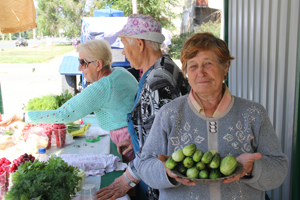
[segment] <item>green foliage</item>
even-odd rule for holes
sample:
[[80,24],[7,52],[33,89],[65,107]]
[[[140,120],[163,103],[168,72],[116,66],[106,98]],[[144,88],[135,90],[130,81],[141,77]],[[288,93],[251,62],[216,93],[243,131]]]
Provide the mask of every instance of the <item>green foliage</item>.
[[210,19],[209,22],[205,23],[202,23],[200,27],[195,28],[195,32],[211,32],[215,37],[220,38],[221,30],[221,25],[219,20],[218,20],[214,22],[213,23]]
[[219,21],[215,21],[215,22],[210,21],[206,23],[202,23],[202,25],[198,27],[195,28],[195,32],[187,33],[182,34],[173,36],[171,39],[172,44],[169,47],[169,54],[172,58],[173,59],[180,59],[180,57],[181,51],[186,40],[195,33],[204,32],[210,32],[216,36],[216,37],[220,38],[221,29],[221,25]]
[[37,0],[38,2],[36,11],[38,16],[36,21],[39,28],[41,32],[45,35],[51,36],[54,35],[58,35],[60,29],[64,29],[64,35],[68,37],[72,37],[80,35],[81,19],[84,13],[84,8],[86,0]]
[[[174,11],[174,7],[178,7],[179,6],[181,1],[179,0],[137,0],[137,13],[149,15],[156,19],[161,23],[164,28],[170,29],[174,28],[174,25],[172,21],[178,17],[179,17],[179,14]],[[111,2],[115,2],[109,6],[113,9],[117,9],[123,11],[124,11],[124,16],[128,16],[132,14],[133,13],[132,4],[132,0],[107,0],[106,3],[108,6]],[[104,9],[105,5],[102,0],[98,0],[94,2],[95,9],[94,7],[92,11],[95,10],[100,9]],[[91,16],[93,16],[92,13]]]
[[49,94],[51,95],[45,95],[41,97],[36,97],[32,99],[30,99],[25,107],[26,112],[27,111],[46,110],[53,110],[57,109],[62,106],[65,102],[72,98],[74,96],[70,93],[68,93],[68,90],[65,90],[65,92],[59,95],[55,95]]
[[27,161],[19,167],[17,171],[11,176],[14,182],[10,190],[5,197],[6,200],[26,199],[30,199],[34,198],[48,200],[69,200],[71,199],[70,195],[75,195],[75,189],[80,179],[81,178],[75,175],[79,172],[79,169],[70,165],[65,162],[59,157],[52,155],[47,162],[41,162],[36,160],[32,163],[29,161]]
[[173,36],[171,39],[172,44],[170,45],[169,46],[169,55],[170,55],[172,59],[180,59],[180,57],[181,51],[185,42],[190,36],[194,34],[194,32],[190,33],[186,33],[178,35]]

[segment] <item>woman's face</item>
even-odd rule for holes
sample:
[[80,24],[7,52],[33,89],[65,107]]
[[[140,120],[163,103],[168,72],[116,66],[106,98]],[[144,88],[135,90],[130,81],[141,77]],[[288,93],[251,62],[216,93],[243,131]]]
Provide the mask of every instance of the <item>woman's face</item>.
[[214,97],[218,95],[222,92],[222,86],[224,78],[228,71],[229,65],[227,64],[225,69],[219,62],[217,56],[214,52],[209,50],[210,51],[201,51],[193,58],[187,61],[187,72],[189,83],[196,94],[200,97]]
[[[100,70],[97,70],[99,62],[94,58],[90,56],[86,55],[86,53],[84,52],[79,52],[79,60],[83,59],[84,60],[87,62],[90,62],[86,67],[86,64],[83,65],[85,66],[81,66],[80,63],[78,69],[80,71],[82,71],[87,82],[93,82],[98,81],[98,71]],[[90,61],[95,61],[93,62]]]

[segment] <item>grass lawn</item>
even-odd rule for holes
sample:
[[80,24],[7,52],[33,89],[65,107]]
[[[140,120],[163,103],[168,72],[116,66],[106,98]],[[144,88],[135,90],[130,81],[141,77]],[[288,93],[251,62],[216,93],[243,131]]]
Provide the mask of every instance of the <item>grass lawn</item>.
[[48,46],[40,46],[37,48],[20,47],[20,48],[7,49],[3,51],[0,51],[0,63],[42,63],[55,57],[55,56],[63,54],[71,51],[75,48],[71,45],[62,45],[56,44],[58,45]]

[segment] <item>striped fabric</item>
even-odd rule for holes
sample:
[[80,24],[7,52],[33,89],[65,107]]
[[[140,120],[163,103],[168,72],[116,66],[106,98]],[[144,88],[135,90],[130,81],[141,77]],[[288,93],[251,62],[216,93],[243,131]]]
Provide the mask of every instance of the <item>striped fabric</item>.
[[[232,97],[230,92],[226,84],[223,84],[223,87],[225,87],[225,91],[221,101],[217,108],[212,117],[216,117],[220,115],[227,109],[230,104]],[[203,106],[201,102],[199,104],[196,100],[193,94],[193,90],[191,88],[191,91],[189,95],[189,98],[194,108],[201,114],[205,116],[206,116],[205,113]]]

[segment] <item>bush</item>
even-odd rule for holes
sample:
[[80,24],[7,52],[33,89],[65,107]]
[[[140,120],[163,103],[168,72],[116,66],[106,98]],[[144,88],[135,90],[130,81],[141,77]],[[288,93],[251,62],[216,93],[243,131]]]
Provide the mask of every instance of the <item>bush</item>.
[[213,23],[210,19],[209,22],[205,23],[202,23],[201,26],[199,26],[195,28],[195,32],[208,32],[212,33],[215,37],[220,38],[221,29],[221,25],[219,20],[218,20],[214,22]]
[[172,44],[170,45],[169,46],[169,55],[170,55],[172,59],[180,59],[180,57],[181,51],[186,40],[195,33],[206,32],[210,32],[216,36],[216,37],[220,38],[221,29],[221,25],[219,21],[215,21],[215,22],[210,21],[206,23],[202,23],[202,25],[195,28],[195,32],[185,33],[178,35],[173,36],[171,39]]
[[178,35],[173,36],[171,39],[172,44],[170,45],[169,46],[169,55],[170,55],[172,59],[180,59],[180,54],[182,49],[185,42],[190,36],[194,34],[194,32],[190,33],[186,33]]

